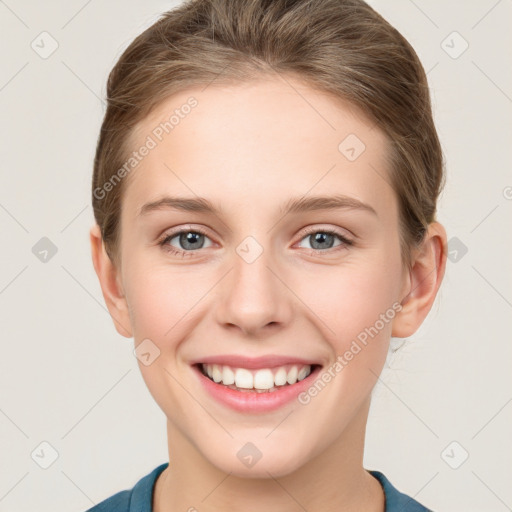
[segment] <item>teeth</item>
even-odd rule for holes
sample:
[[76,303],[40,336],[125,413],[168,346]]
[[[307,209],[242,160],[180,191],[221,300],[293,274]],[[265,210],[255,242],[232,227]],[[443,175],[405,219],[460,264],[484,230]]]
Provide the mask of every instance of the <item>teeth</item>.
[[264,369],[256,372],[254,376],[254,388],[262,390],[269,389],[274,387],[274,376],[270,369]]
[[227,366],[224,366],[223,368],[222,381],[224,385],[230,385],[235,383],[235,375],[231,368]]
[[214,382],[218,383],[222,380],[223,376],[222,370],[218,365],[214,364],[213,366],[212,375]]
[[225,365],[209,364],[202,364],[203,372],[207,375],[215,382],[228,386],[233,389],[250,390],[260,392],[275,391],[277,387],[281,387],[287,385],[291,385],[306,378],[311,372],[311,365],[286,365],[278,368],[268,369],[251,370],[243,368],[233,368]]
[[292,368],[288,371],[287,376],[287,383],[290,384],[294,384],[297,380],[298,370],[296,366],[292,366]]
[[298,373],[297,380],[300,381],[304,379],[310,372],[310,368],[308,371],[308,368],[304,367],[300,369],[300,370]]
[[286,384],[287,382],[287,373],[285,368],[279,368],[275,375],[274,376],[274,382],[276,386],[282,386]]
[[249,389],[253,388],[253,376],[250,371],[246,369],[238,368],[235,373],[235,383],[236,387],[242,388]]

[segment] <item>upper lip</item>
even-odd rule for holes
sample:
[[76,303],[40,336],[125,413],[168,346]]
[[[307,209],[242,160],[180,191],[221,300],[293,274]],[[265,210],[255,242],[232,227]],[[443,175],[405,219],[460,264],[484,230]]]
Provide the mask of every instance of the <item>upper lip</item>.
[[282,366],[289,364],[304,365],[320,365],[319,362],[291,356],[277,355],[268,355],[257,357],[250,357],[232,354],[230,355],[219,355],[201,358],[191,362],[192,365],[197,364],[212,364],[225,365],[236,368],[258,369]]

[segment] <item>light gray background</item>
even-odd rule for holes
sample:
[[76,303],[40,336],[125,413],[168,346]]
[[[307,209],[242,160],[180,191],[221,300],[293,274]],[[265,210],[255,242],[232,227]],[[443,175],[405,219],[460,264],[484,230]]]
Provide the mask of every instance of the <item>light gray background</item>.
[[[134,342],[118,335],[107,312],[91,262],[87,232],[93,221],[90,196],[92,161],[104,107],[102,103],[108,72],[129,42],[176,2],[157,0],[66,1],[0,0],[1,69],[0,74],[1,148],[0,227],[1,231],[0,300],[1,349],[0,369],[0,511],[82,511],[118,491],[129,487],[167,458],[165,418],[147,390],[132,352]],[[382,470],[395,486],[437,511],[512,511],[510,427],[512,423],[511,345],[510,340],[512,293],[510,224],[512,209],[511,141],[512,81],[511,1],[374,0],[369,2],[410,40],[425,65],[432,90],[437,124],[447,158],[448,183],[440,201],[439,219],[447,229],[452,255],[438,300],[423,326],[389,363],[376,389],[368,425],[365,468]],[[60,46],[45,60],[30,45],[46,30]],[[42,237],[48,237],[59,251],[44,264],[31,250]],[[49,463],[52,449],[40,443],[48,442],[59,456],[46,470],[40,464]],[[456,30],[470,47],[456,59],[465,41],[451,33]]]

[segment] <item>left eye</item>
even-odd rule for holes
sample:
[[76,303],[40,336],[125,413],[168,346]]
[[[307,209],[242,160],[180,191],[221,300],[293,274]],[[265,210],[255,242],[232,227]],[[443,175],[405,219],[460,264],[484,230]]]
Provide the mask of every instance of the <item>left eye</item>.
[[334,247],[336,237],[341,242],[336,246],[345,245],[351,245],[351,241],[346,238],[340,234],[336,232],[327,230],[317,230],[319,231],[314,231],[306,235],[302,240],[308,240],[312,246],[308,248],[315,250],[321,250],[330,249]]

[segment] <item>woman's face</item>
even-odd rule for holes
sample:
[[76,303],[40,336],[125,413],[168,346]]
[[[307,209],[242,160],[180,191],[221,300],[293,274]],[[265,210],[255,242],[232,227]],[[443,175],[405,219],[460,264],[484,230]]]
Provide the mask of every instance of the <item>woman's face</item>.
[[[385,139],[381,131],[354,110],[290,78],[252,82],[248,84],[191,89],[171,97],[138,126],[131,141],[141,160],[126,180],[122,207],[120,281],[128,307],[132,334],[138,349],[140,370],[151,393],[168,418],[169,436],[218,468],[242,476],[284,475],[298,468],[354,431],[364,431],[369,396],[385,361],[389,341],[408,282],[400,257],[397,198],[389,184]],[[279,384],[275,392],[238,391],[201,374],[199,362],[218,362],[212,377],[250,388]],[[295,384],[297,372],[305,374],[313,364],[311,375]]]

